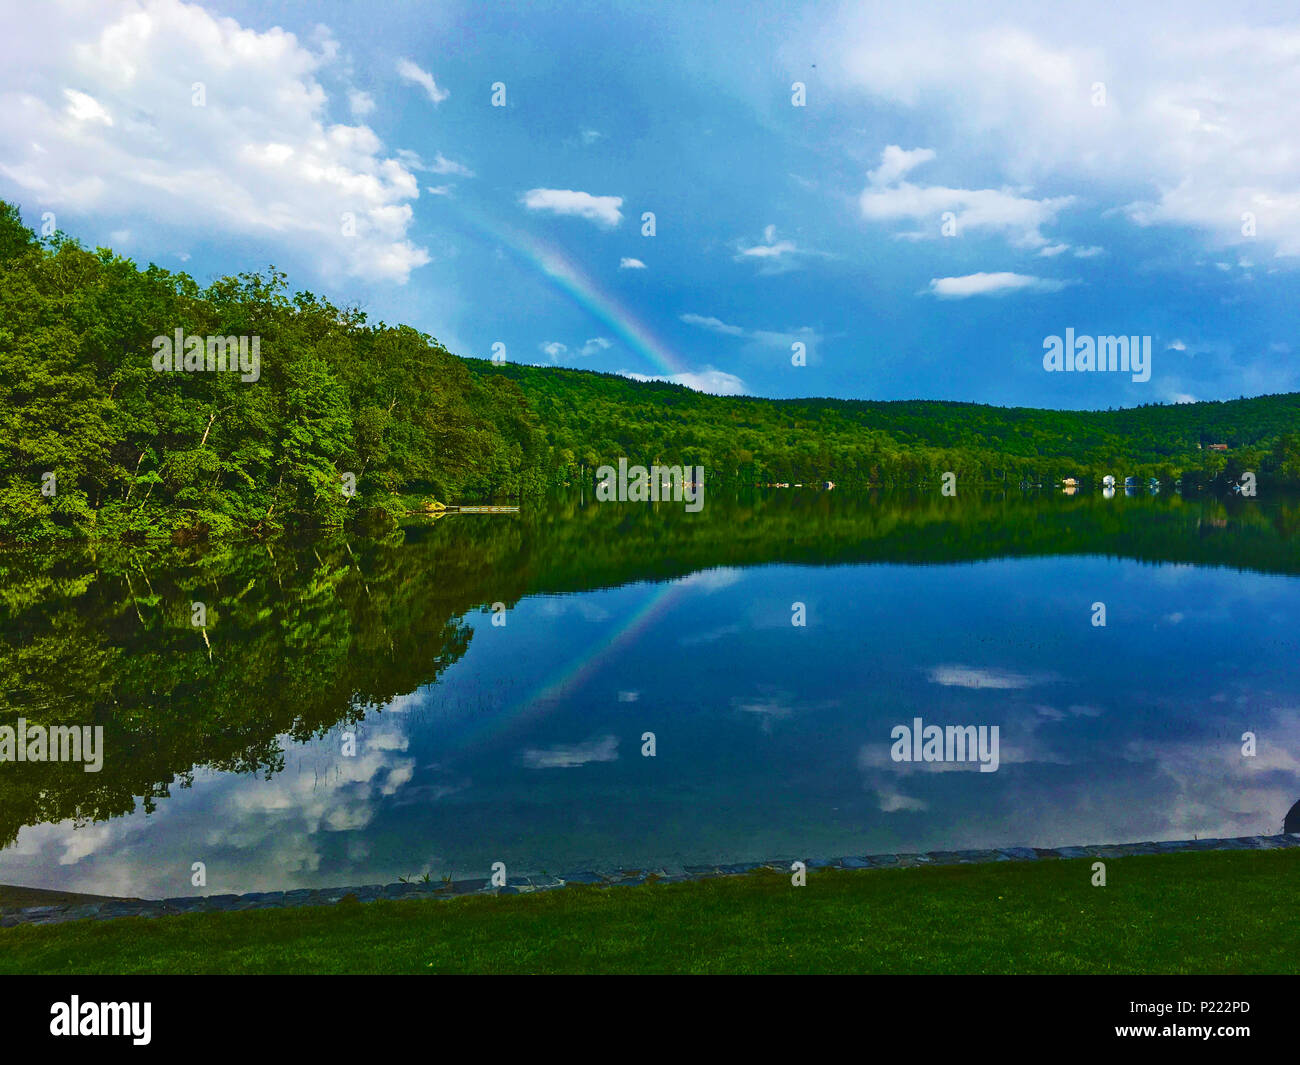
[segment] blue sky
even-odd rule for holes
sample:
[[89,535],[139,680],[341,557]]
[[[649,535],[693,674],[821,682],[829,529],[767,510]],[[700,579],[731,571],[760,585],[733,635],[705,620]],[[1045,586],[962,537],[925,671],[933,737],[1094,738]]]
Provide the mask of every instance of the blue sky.
[[[712,391],[774,396],[917,397],[1075,408],[1226,398],[1300,389],[1295,291],[1300,255],[1300,16],[1278,4],[1185,4],[1171,21],[1165,5],[909,5],[767,4],[149,3],[60,3],[0,13],[0,196],[18,202],[33,227],[49,212],[64,231],[205,279],[275,263],[292,284],[429,332],[460,354],[488,356],[499,342],[510,360],[672,378]],[[1080,335],[1150,335],[1154,354],[1149,382],[1116,373],[1046,373],[1043,340],[1070,328]],[[492,106],[493,83],[505,83],[505,107]],[[807,365],[791,365],[794,343],[805,345]],[[655,235],[641,233],[645,211],[655,214]],[[793,106],[793,83],[803,83],[805,106]]]

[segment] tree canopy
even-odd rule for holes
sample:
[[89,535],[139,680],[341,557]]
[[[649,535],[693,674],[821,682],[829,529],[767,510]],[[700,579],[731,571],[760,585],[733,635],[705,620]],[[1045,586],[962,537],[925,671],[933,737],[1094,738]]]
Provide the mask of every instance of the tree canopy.
[[[15,208],[3,203],[0,207],[0,519],[0,539],[22,541],[66,537],[154,535],[197,536],[276,531],[290,524],[340,525],[356,512],[403,510],[402,493],[474,499],[514,494],[539,481],[543,445],[540,431],[513,382],[475,377],[436,340],[409,327],[368,324],[361,310],[339,308],[307,291],[288,296],[285,274],[274,270],[220,278],[203,288],[189,275],[137,264],[104,248],[89,251],[60,234],[41,242],[23,226]],[[172,338],[178,329],[186,337],[256,339],[261,363],[256,381],[231,371],[161,372],[154,365],[155,337]]]
[[1225,489],[1246,470],[1276,484],[1300,485],[1300,393],[1219,402],[1146,406],[1110,411],[1048,410],[929,400],[883,401],[806,398],[782,400],[704,394],[670,383],[633,381],[610,373],[468,361],[483,379],[504,378],[518,384],[545,430],[553,469],[561,481],[591,476],[591,467],[626,456],[631,463],[704,465],[709,480],[742,484],[833,481],[846,487],[936,487],[943,472],[953,471],[964,484],[1050,484],[1071,477],[1094,485],[1107,475],[1157,478],[1167,487],[1180,478],[1186,487]]

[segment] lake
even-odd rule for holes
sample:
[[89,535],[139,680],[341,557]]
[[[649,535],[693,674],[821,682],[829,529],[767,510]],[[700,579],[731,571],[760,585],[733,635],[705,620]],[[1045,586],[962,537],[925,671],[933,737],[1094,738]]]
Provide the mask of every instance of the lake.
[[[4,661],[0,726],[25,722],[103,727],[103,769],[68,763],[0,763],[0,883],[147,897],[395,882],[399,876],[484,877],[498,860],[514,875],[1008,846],[1046,846],[1276,833],[1300,792],[1300,501],[989,493],[949,498],[793,490],[711,496],[696,515],[675,504],[598,503],[581,494],[524,505],[519,515],[447,515],[384,534],[178,548],[12,549],[0,555],[0,653]],[[893,729],[923,723],[998,728],[997,771],[969,762],[896,761]],[[207,887],[190,886],[193,863],[205,863]]]

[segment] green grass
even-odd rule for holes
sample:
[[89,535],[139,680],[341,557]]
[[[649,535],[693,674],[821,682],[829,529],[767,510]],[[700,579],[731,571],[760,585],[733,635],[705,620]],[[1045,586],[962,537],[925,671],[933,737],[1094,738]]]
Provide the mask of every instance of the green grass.
[[0,973],[766,973],[771,972],[1008,973],[1294,973],[1300,970],[1300,924],[1293,918],[1300,849],[1263,852],[1207,852],[1108,860],[1107,887],[1091,887],[1091,859],[858,872],[811,871],[805,888],[793,888],[787,876],[770,873],[669,885],[608,888],[577,887],[531,895],[394,902],[64,924],[0,930]]

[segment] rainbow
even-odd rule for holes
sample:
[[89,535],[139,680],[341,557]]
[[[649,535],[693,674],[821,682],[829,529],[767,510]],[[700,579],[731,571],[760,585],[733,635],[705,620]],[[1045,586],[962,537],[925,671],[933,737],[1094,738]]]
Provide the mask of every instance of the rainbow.
[[[459,228],[506,250],[524,269],[539,273],[576,305],[599,322],[632,351],[644,357],[660,375],[669,376],[689,372],[690,367],[614,296],[603,289],[560,248],[486,216],[461,202],[450,221]],[[635,640],[677,604],[686,586],[681,580],[655,585],[645,601],[600,646],[564,664],[524,695],[510,702],[462,737],[462,742],[477,742],[505,732],[518,723],[538,717],[585,684],[609,658]]]
[[575,659],[558,671],[518,702],[522,705],[536,706],[556,702],[566,697],[587,682],[606,660],[639,637],[653,624],[675,607],[685,586],[682,581],[676,580],[663,585],[655,585],[649,595],[613,633],[587,656]]
[[464,747],[500,737],[519,725],[543,717],[561,701],[579,689],[613,656],[625,648],[676,606],[689,586],[684,578],[653,586],[647,596],[607,638],[588,652],[569,660],[528,691],[480,718],[476,725],[460,735],[457,742]]
[[458,210],[453,219],[467,231],[505,249],[515,261],[530,271],[539,273],[581,309],[598,321],[627,347],[647,360],[658,374],[670,376],[688,372],[691,368],[661,339],[612,294],[604,290],[559,247],[485,216],[463,204],[457,204]]

